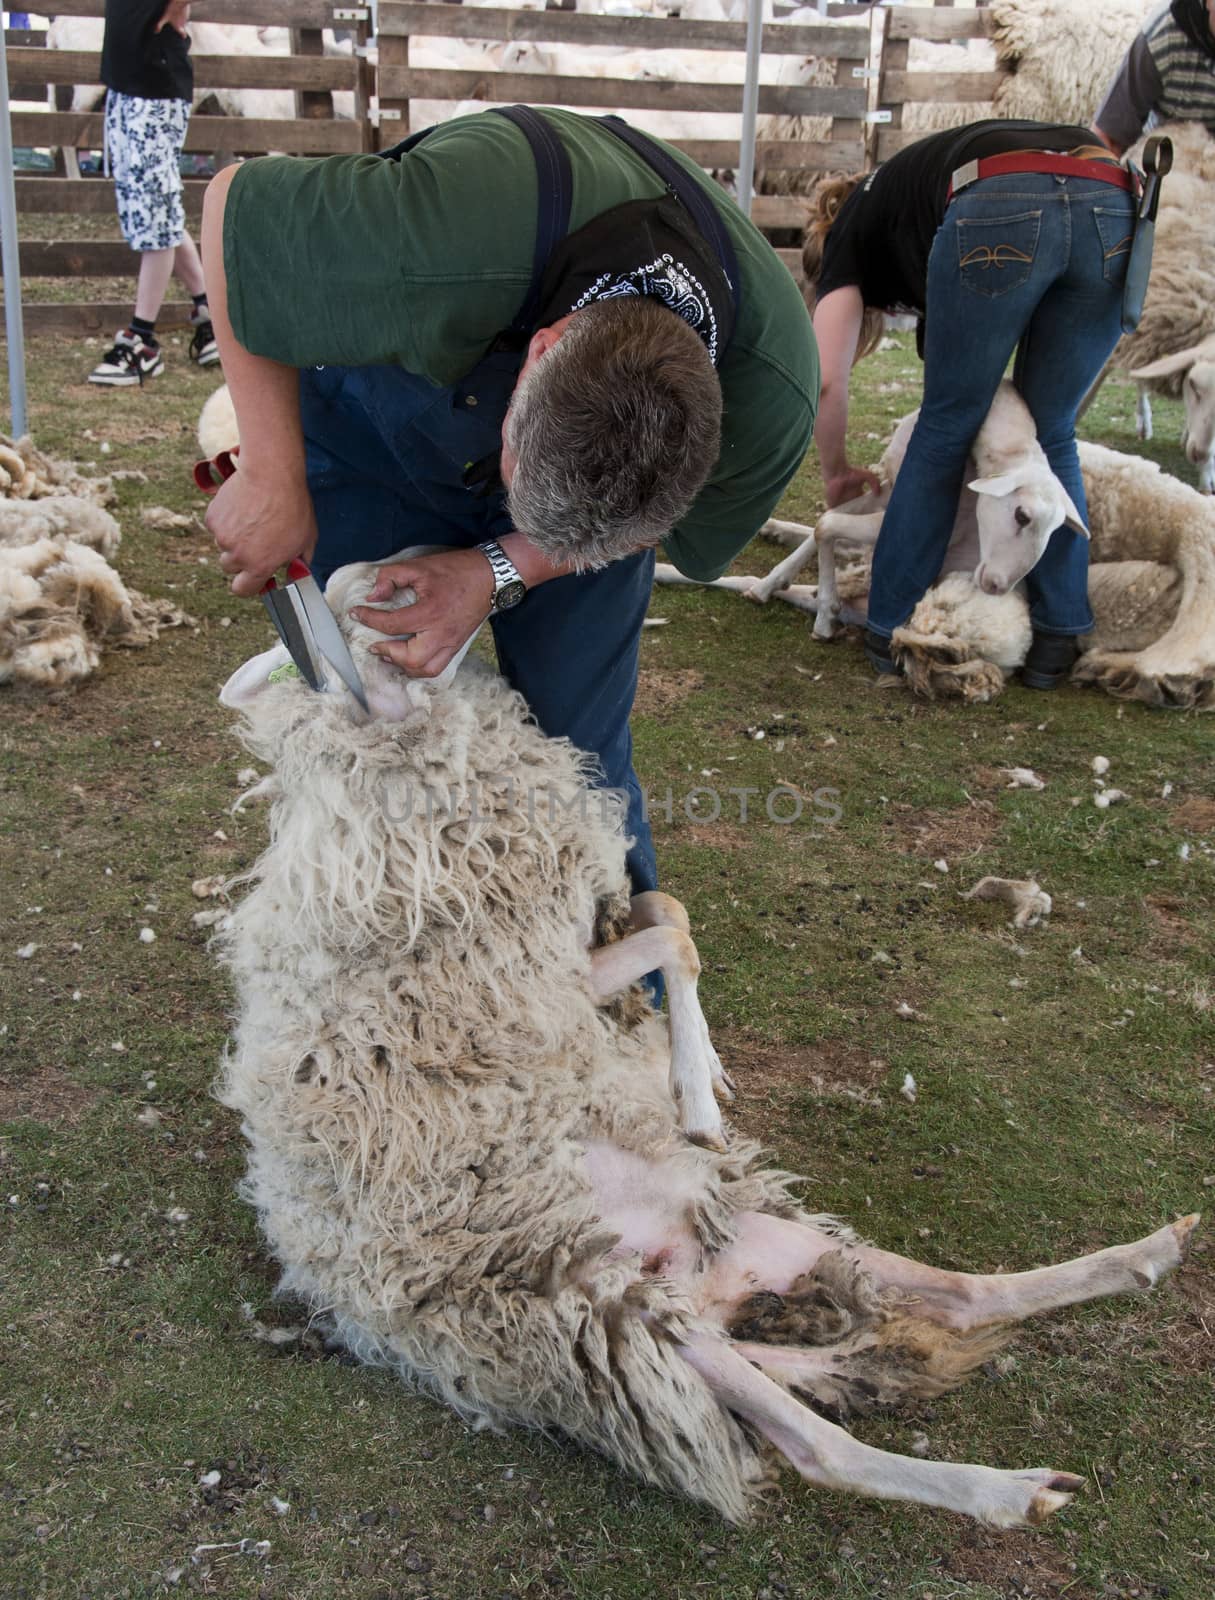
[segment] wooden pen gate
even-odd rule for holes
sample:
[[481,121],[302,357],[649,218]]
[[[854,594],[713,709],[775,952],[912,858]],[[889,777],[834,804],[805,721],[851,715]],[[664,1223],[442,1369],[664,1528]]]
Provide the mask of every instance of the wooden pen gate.
[[[745,25],[734,23],[452,5],[429,0],[380,0],[375,45],[369,48],[369,8],[296,0],[194,0],[191,22],[242,24],[289,30],[289,54],[211,54],[194,46],[196,91],[275,90],[290,95],[290,116],[211,115],[206,103],[191,118],[185,149],[223,162],[239,155],[356,153],[384,149],[431,120],[485,104],[522,102],[591,111],[616,110],[680,147],[707,170],[732,171],[738,159]],[[990,97],[997,74],[910,71],[909,41],[982,38],[987,18],[982,10],[939,7],[842,7],[840,17],[814,24],[771,24],[764,29],[756,162],[767,189],[798,191],[818,172],[862,170],[920,134],[904,129],[904,112],[915,101],[979,102]],[[73,151],[102,149],[102,111],[18,108],[13,111],[14,145],[63,151],[59,175],[17,176],[19,211],[113,216],[112,183],[76,175]],[[31,99],[97,82],[102,0],[61,0],[58,16],[98,19],[97,49],[49,50],[28,33],[10,34],[9,71],[14,100]],[[22,277],[134,277],[133,252],[114,241],[28,241],[21,244]],[[126,302],[26,303],[26,329],[108,332],[130,313]],[[806,208],[798,192],[758,193],[752,217],[768,233],[801,228]],[[184,179],[187,216],[196,225],[206,179]],[[322,30],[349,30],[351,54],[325,54]],[[448,65],[444,54],[475,51],[475,65]],[[189,306],[168,302],[162,320],[184,320]],[[333,95],[345,96],[354,114],[335,117]],[[788,248],[781,254],[796,273],[799,252]]]

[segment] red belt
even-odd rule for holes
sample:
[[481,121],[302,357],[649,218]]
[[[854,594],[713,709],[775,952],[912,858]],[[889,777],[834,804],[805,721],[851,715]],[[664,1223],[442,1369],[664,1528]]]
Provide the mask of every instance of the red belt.
[[947,193],[947,203],[957,191],[980,179],[1020,173],[1058,174],[1085,178],[1109,184],[1133,193],[1136,189],[1135,180],[1127,170],[1113,161],[1104,161],[1099,158],[1083,158],[1042,151],[1013,151],[970,161],[954,171]]

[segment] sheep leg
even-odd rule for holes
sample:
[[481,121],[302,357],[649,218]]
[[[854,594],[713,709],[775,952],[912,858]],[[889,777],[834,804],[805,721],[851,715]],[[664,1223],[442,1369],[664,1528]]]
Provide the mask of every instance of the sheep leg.
[[787,588],[802,569],[814,556],[816,545],[813,530],[806,529],[804,541],[762,579],[754,579],[748,592],[748,597],[758,603],[767,603],[775,593]]
[[1136,430],[1138,438],[1149,442],[1153,436],[1151,397],[1148,387],[1145,383],[1139,383],[1137,387],[1136,416]]
[[784,1295],[828,1251],[837,1250],[864,1269],[880,1290],[892,1290],[915,1301],[916,1316],[963,1331],[994,1322],[1016,1322],[1042,1312],[1104,1296],[1150,1288],[1181,1262],[1198,1219],[1194,1214],[1133,1243],[1116,1246],[1059,1265],[1012,1274],[973,1274],[937,1269],[870,1246],[845,1243],[813,1226],[759,1213],[741,1214],[735,1241],[715,1258],[705,1281],[702,1302],[707,1315],[728,1325],[743,1301],[761,1289]]
[[1215,492],[1215,450],[1199,464],[1199,475],[1198,488],[1201,493],[1209,495]]
[[[617,942],[596,949],[591,956],[592,996],[599,1005],[651,971],[661,970],[667,987],[671,1057],[669,1087],[678,1108],[680,1128],[692,1142],[720,1151],[727,1149],[715,1090],[727,1099],[734,1095],[713,1046],[696,989],[701,964],[686,925],[686,915],[676,901],[668,901],[684,917],[682,928],[672,913],[651,906],[641,908],[640,915],[670,915],[670,922],[642,927]],[[654,893],[653,900],[669,900]]]
[[706,1383],[720,1404],[752,1425],[782,1453],[803,1477],[816,1486],[935,1506],[963,1513],[993,1527],[1014,1527],[1038,1524],[1067,1504],[1084,1479],[1046,1469],[1007,1471],[975,1465],[924,1461],[870,1447],[807,1408],[723,1340],[701,1333],[678,1347],[680,1353]]
[[812,535],[812,529],[802,524],[773,518],[768,520],[759,531],[759,536],[766,538],[789,549],[800,549],[808,536]]
[[[877,510],[852,512],[845,506],[826,513],[816,526],[815,533],[819,554],[819,605],[813,632],[815,637],[825,640],[832,638],[841,613],[836,570],[835,543],[838,538],[855,544],[872,545],[876,543],[884,516],[884,506]],[[875,504],[881,497],[863,496],[848,505]]]

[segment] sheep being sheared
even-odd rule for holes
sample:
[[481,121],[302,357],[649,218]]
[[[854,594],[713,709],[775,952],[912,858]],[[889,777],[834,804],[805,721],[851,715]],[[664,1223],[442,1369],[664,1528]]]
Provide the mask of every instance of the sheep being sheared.
[[[246,664],[223,695],[246,713],[245,743],[277,772],[268,843],[222,942],[238,995],[238,1024],[218,1093],[241,1116],[250,1148],[245,1189],[291,1290],[361,1358],[386,1364],[475,1423],[540,1427],[596,1448],[647,1482],[698,1498],[736,1522],[755,1508],[778,1453],[814,1484],[947,1507],[999,1527],[1034,1525],[1064,1505],[1083,1480],[1045,1468],[1016,1471],[898,1456],[862,1443],[802,1403],[806,1398],[840,1413],[945,1390],[990,1354],[1010,1321],[1099,1295],[1150,1287],[1178,1263],[1196,1218],[1065,1265],[1002,1276],[938,1271],[864,1245],[836,1219],[808,1216],[749,1143],[715,1151],[687,1142],[671,1087],[669,1035],[634,984],[661,954],[668,974],[694,975],[697,959],[678,906],[658,896],[666,927],[649,926],[591,950],[594,932],[628,927],[625,846],[616,809],[588,788],[588,762],[565,741],[545,738],[507,684],[474,659],[436,684],[408,680],[367,648],[383,636],[352,624],[345,609],[368,593],[376,569],[367,564],[335,573],[327,592],[346,629],[374,714],[367,719],[340,684],[320,695],[275,669],[282,651]],[[703,1082],[712,1072],[704,1045],[694,1048]]]
[[[1072,678],[1164,708],[1215,705],[1215,504],[1145,460],[1080,441],[1077,448],[1091,522],[1089,596],[1095,630],[1079,640],[1082,653]],[[1000,691],[1007,675],[1023,662],[1033,634],[1022,589],[1003,582],[1016,573],[1002,558],[976,563],[975,530],[981,536],[985,513],[991,538],[1013,550],[1024,574],[1042,552],[1027,560],[1020,550],[1022,530],[1035,528],[1033,501],[1022,500],[1014,472],[1011,495],[996,476],[966,490],[941,578],[891,638],[893,652],[914,692],[986,700]],[[774,596],[816,614],[815,636],[830,638],[837,623],[863,623],[868,561],[854,563],[842,584],[835,566],[837,544],[866,555],[877,536],[892,470],[897,471],[911,419],[903,419],[878,469],[888,481],[881,495],[867,495],[825,514],[815,531],[797,525],[770,523],[762,530],[797,548],[766,577],[717,580],[761,603]],[[1022,403],[1004,387],[999,410],[984,423],[986,432],[1033,427]],[[819,589],[790,581],[818,553]],[[685,582],[668,566],[655,569],[658,582]]]

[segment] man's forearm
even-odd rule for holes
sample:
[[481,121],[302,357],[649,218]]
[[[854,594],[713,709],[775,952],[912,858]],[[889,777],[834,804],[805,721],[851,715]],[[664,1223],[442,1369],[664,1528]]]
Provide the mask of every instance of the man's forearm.
[[242,470],[264,470],[304,477],[304,445],[299,410],[299,374],[297,369],[248,352],[237,340],[230,321],[223,249],[224,215],[229,188],[238,168],[232,167],[223,170],[209,185],[205,199],[201,239],[201,253],[211,319],[240,431]]

